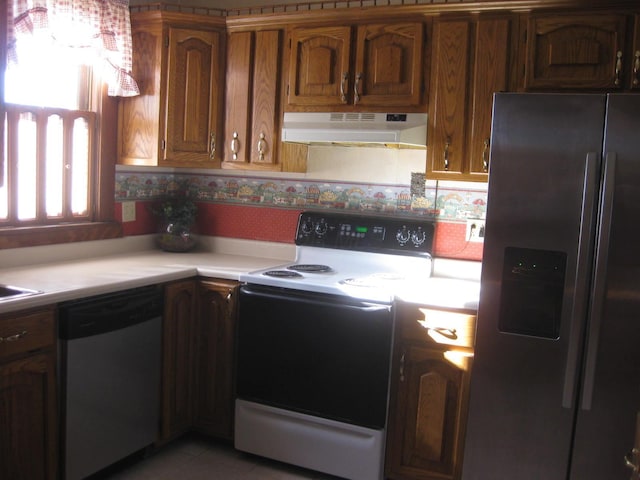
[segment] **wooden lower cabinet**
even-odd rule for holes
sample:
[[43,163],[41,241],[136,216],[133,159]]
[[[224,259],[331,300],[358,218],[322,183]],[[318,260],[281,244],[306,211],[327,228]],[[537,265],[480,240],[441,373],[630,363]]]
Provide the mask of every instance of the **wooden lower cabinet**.
[[0,479],[24,480],[55,479],[57,472],[58,441],[57,436],[56,349],[55,310],[50,308],[41,310],[0,315],[0,400]]
[[203,280],[198,282],[198,304],[196,325],[197,333],[197,348],[196,369],[197,375],[195,395],[195,426],[198,431],[223,439],[231,440],[233,436],[234,398],[234,379],[233,372],[236,318],[236,311],[238,283],[233,281],[219,280]]
[[193,278],[174,282],[165,286],[165,301],[163,335],[163,350],[161,414],[160,444],[181,435],[192,428],[194,407],[193,406],[195,343],[196,282]]
[[167,284],[165,288],[165,300],[163,362],[162,411],[160,443],[168,441],[194,429],[211,436],[227,440],[233,439],[233,361],[234,353],[237,281],[206,279],[186,279]]
[[469,385],[473,353],[473,335],[475,316],[467,313],[435,311],[410,304],[399,304],[398,311],[392,371],[385,474],[387,479],[402,480],[426,480],[459,479],[461,474],[463,446]]

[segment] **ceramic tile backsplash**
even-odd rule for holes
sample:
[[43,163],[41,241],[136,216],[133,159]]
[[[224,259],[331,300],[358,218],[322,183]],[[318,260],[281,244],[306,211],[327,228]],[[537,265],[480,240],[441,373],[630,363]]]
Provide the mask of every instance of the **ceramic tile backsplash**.
[[[366,183],[325,181],[302,179],[196,174],[130,172],[121,169],[116,175],[116,201],[137,200],[153,200],[169,192],[183,191],[196,200],[209,203],[286,208],[317,208],[342,211],[431,217],[437,220],[465,220],[469,218],[484,218],[486,211],[486,189],[471,186],[467,188],[430,186],[416,188],[414,176],[413,183],[395,185]],[[423,195],[412,194],[412,190],[421,192],[425,191]]]

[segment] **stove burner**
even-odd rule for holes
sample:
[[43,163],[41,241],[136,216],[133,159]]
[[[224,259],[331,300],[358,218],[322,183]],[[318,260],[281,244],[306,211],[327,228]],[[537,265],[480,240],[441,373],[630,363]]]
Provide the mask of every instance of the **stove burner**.
[[264,272],[264,275],[273,277],[286,278],[291,278],[304,277],[301,274],[294,271],[286,270],[272,270]]
[[331,272],[332,270],[330,266],[318,264],[296,264],[287,267],[287,269],[301,272],[314,273],[322,273]]

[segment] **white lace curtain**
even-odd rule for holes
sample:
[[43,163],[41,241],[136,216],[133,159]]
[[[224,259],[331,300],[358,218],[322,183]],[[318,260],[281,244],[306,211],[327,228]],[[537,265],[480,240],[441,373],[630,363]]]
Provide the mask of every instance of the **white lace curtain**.
[[108,85],[108,94],[112,96],[133,96],[139,94],[138,86],[131,75],[132,65],[132,48],[129,0],[8,0],[8,27],[7,31],[8,47],[7,51],[9,64],[19,64],[22,50],[20,46],[21,42],[36,42],[36,48],[40,43],[64,49],[78,59],[78,63],[87,63],[87,59],[101,59],[105,62],[103,71]]

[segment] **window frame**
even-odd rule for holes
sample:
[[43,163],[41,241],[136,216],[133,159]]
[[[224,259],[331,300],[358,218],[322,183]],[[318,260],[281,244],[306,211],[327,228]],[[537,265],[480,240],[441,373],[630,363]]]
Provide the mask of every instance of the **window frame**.
[[[117,152],[117,113],[118,103],[117,98],[107,96],[107,84],[95,85],[96,138],[95,136],[96,167],[95,174],[92,179],[94,192],[94,210],[93,221],[53,225],[0,227],[0,249],[46,245],[122,237],[122,225],[115,220],[115,167]],[[2,121],[2,131],[4,131],[5,104],[4,99],[4,85],[2,85],[0,102]],[[0,73],[3,81],[6,55],[0,58],[2,63]],[[4,161],[4,146],[2,145],[0,164]],[[6,36],[6,28],[4,26],[1,37]],[[1,5],[6,0],[0,0]]]

